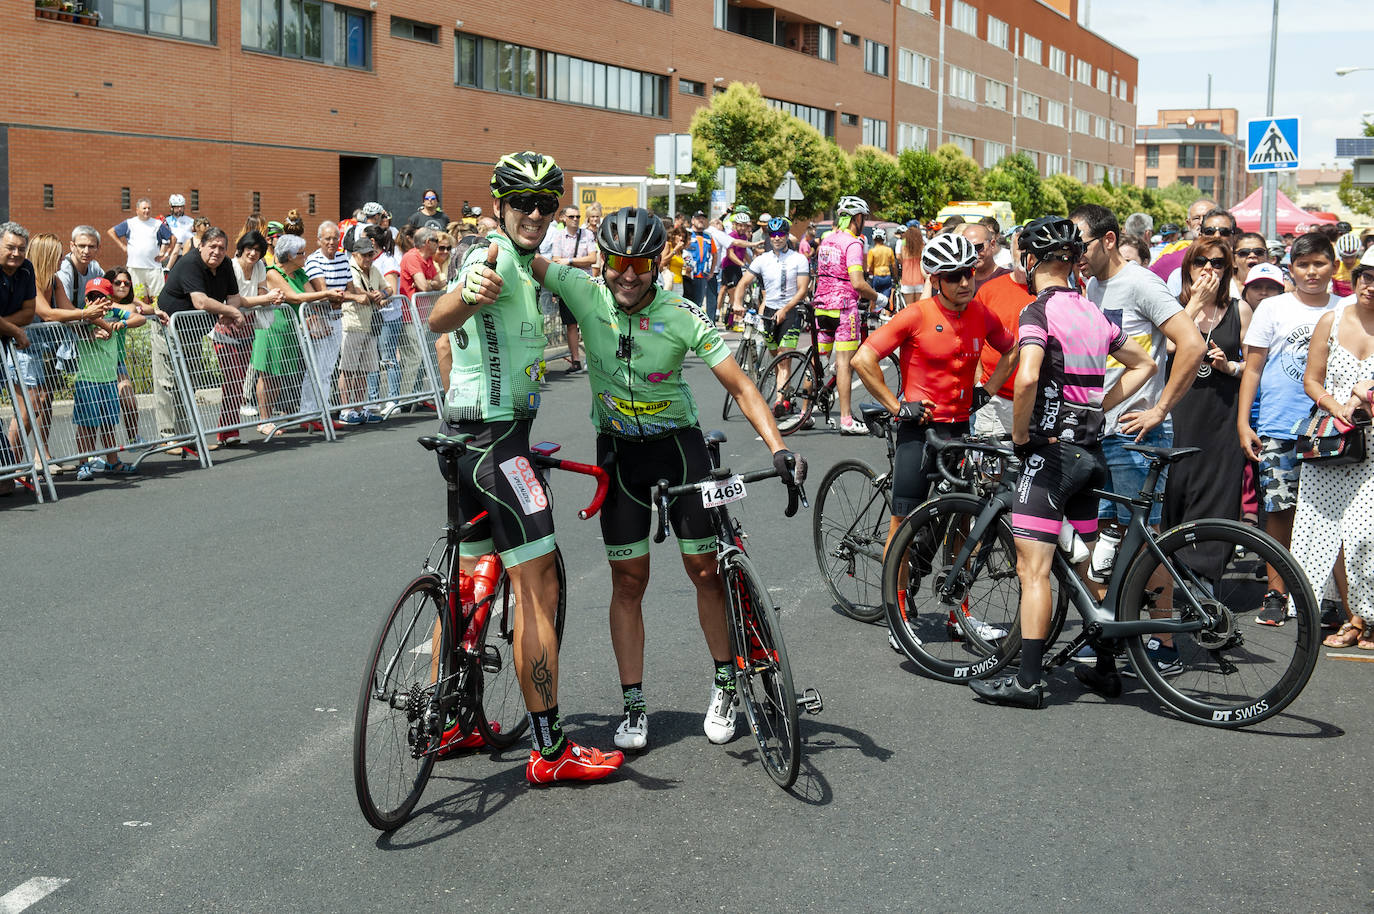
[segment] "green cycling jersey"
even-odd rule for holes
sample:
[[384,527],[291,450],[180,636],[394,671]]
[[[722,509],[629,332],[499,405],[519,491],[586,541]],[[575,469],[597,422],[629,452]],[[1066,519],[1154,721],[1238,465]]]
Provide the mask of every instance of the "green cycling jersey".
[[543,284],[563,301],[577,319],[587,357],[588,371],[593,393],[591,417],[599,432],[627,439],[657,439],[697,425],[697,406],[681,370],[688,351],[695,351],[710,368],[730,357],[730,351],[703,311],[679,295],[656,286],[652,301],[632,315],[622,311],[604,282],[568,265],[550,265]]
[[[449,333],[452,355],[449,388],[445,403],[445,416],[449,423],[498,421],[533,418],[539,405],[539,388],[545,372],[544,352],[546,344],[543,316],[538,304],[538,289],[529,267],[534,254],[521,254],[504,234],[494,231],[486,239],[497,243],[500,249],[496,269],[502,280],[502,289],[494,303],[480,309],[463,327]],[[463,286],[468,268],[484,265],[488,244],[472,245],[457,276],[448,286],[450,292]]]

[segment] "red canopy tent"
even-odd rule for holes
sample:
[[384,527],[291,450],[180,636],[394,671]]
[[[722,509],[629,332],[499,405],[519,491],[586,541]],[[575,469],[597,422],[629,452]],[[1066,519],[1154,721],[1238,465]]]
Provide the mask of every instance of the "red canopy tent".
[[[1339,221],[1328,214],[1308,212],[1299,208],[1280,190],[1277,194],[1277,221],[1279,234],[1295,233],[1300,234],[1319,224],[1332,223]],[[1261,223],[1262,189],[1257,189],[1239,203],[1229,210],[1243,231],[1259,232]]]

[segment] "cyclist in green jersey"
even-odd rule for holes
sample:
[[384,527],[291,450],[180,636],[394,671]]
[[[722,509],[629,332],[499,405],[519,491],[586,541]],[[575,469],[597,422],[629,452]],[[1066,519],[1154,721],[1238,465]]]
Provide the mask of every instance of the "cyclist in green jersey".
[[[580,321],[592,395],[591,419],[598,432],[598,462],[611,465],[612,486],[601,511],[601,527],[612,575],[610,629],[624,696],[624,716],[613,738],[620,748],[643,749],[649,739],[643,689],[644,626],[641,602],[649,579],[650,488],[661,478],[676,486],[708,477],[711,467],[694,400],[682,370],[688,351],[695,352],[737,402],[770,451],[785,483],[805,479],[805,461],[786,450],[766,402],[735,361],[708,316],[689,300],[656,284],[667,235],[660,219],[648,210],[626,206],[602,220],[597,240],[603,256],[603,275],[596,280],[580,269],[536,258],[531,266],[536,280],[564,301]],[[699,621],[714,664],[712,695],[703,725],[710,742],[722,745],[734,736],[737,706],[726,621],[724,587],[716,568],[714,528],[699,499],[683,497],[670,504],[671,519],[687,573],[695,586]]]
[[[479,556],[496,550],[507,568],[515,597],[514,650],[517,673],[530,717],[534,746],[525,773],[530,784],[603,778],[621,765],[624,753],[579,746],[563,736],[557,700],[558,644],[554,621],[558,594],[551,504],[540,473],[530,462],[530,426],[538,407],[546,341],[530,264],[557,210],[564,187],[563,174],[552,158],[527,151],[501,157],[491,179],[494,211],[500,228],[488,234],[489,245],[473,245],[447,292],[436,301],[428,322],[431,330],[448,334],[452,359],[442,432],[471,436],[466,453],[458,460],[459,491],[464,521],[488,512],[477,534],[460,547],[462,567],[471,573]],[[480,737],[453,733],[463,747],[480,745]]]

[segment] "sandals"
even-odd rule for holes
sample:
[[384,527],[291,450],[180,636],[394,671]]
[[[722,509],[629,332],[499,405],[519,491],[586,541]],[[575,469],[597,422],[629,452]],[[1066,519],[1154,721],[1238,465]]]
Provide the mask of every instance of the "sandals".
[[1364,650],[1374,651],[1374,633],[1370,633],[1367,626],[1362,630],[1356,645],[1357,649]]
[[1369,645],[1363,649],[1374,650],[1374,641],[1366,636],[1363,628],[1355,625],[1351,622],[1347,621],[1334,633],[1326,637],[1322,642],[1324,646],[1334,648],[1348,648],[1358,644]]
[[278,427],[275,423],[267,422],[257,426],[256,429],[264,438],[269,439],[280,437],[285,434],[284,430]]

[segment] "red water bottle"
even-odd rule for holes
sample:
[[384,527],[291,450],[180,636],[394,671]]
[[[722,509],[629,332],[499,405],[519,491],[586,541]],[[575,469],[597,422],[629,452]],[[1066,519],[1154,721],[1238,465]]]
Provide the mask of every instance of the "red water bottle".
[[495,553],[485,555],[480,558],[472,576],[474,582],[472,598],[474,602],[480,602],[495,590],[502,571],[502,566],[499,558]]

